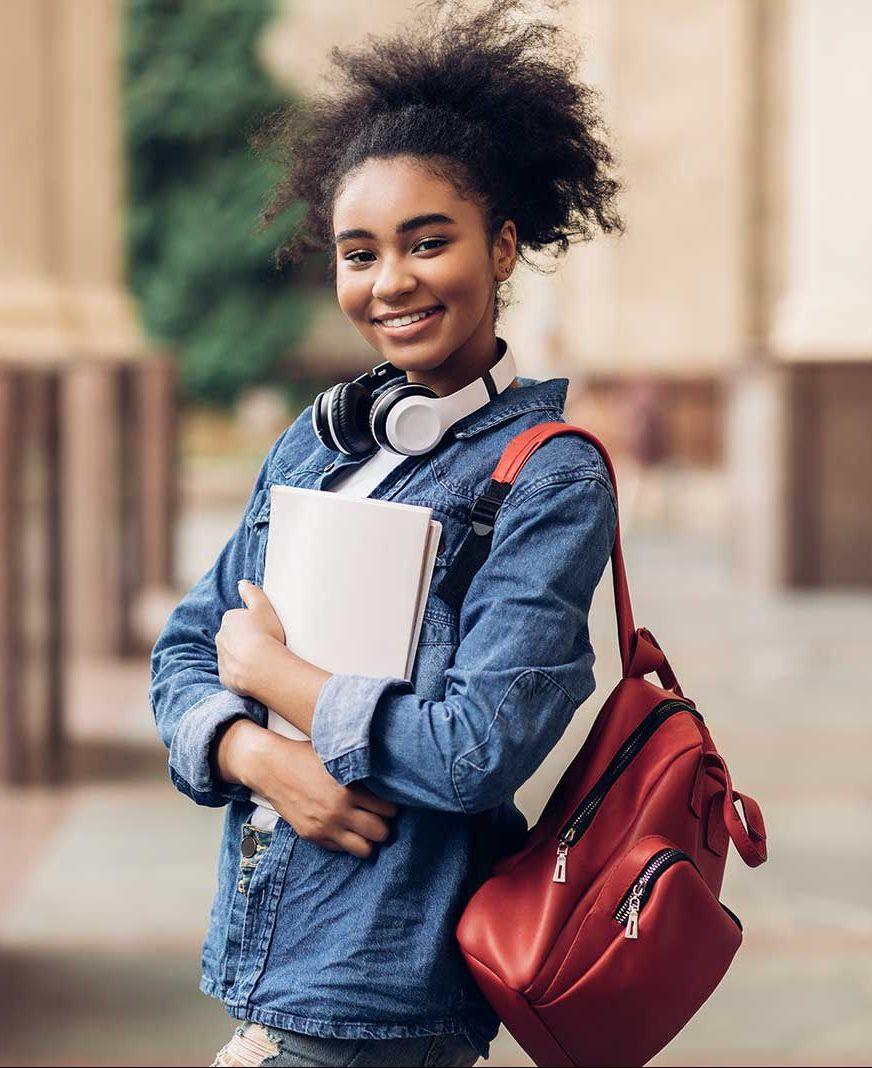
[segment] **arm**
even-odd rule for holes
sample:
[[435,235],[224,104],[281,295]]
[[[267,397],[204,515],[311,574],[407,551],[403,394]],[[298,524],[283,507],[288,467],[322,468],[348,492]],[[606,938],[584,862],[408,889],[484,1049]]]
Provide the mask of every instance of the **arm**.
[[248,799],[250,790],[238,783],[225,783],[217,774],[214,765],[213,743],[226,726],[241,716],[265,726],[267,709],[253,698],[236,694],[222,686],[219,676],[215,640],[224,612],[241,604],[236,582],[245,575],[248,530],[246,518],[260,491],[265,487],[270,463],[285,434],[273,444],[258,474],[241,521],[211,566],[171,613],[152,650],[149,698],[160,736],[169,750],[169,774],[176,787],[199,804],[217,807],[234,798]]
[[375,795],[362,785],[340,786],[326,771],[308,741],[290,740],[241,716],[224,728],[213,750],[218,774],[225,782],[243,784],[267,797],[275,809],[302,837],[333,851],[345,851],[362,858],[370,857],[375,844],[385,842],[392,831],[387,819],[396,815],[396,805]]
[[511,491],[497,518],[490,554],[471,582],[461,609],[461,639],[453,665],[448,669],[444,701],[425,700],[413,693],[410,681],[335,673],[321,686],[312,720],[312,743],[327,770],[341,785],[360,778],[377,794],[396,803],[467,813],[486,810],[512,798],[517,789],[532,775],[562,735],[575,711],[595,689],[587,622],[592,595],[610,556],[617,522],[613,490],[607,476],[595,470],[562,471],[537,482],[514,499]]

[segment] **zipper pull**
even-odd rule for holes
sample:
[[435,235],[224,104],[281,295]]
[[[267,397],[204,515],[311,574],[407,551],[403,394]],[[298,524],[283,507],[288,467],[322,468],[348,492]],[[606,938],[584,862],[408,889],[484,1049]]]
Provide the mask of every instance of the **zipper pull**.
[[637,882],[632,888],[626,927],[625,934],[625,938],[638,939],[638,920],[640,905],[640,898],[643,891],[643,886],[641,882]]
[[625,933],[625,938],[638,939],[638,916],[639,912],[638,903],[638,899],[633,898],[628,915]]
[[566,869],[568,846],[565,842],[558,843],[558,854],[552,881],[556,883],[566,883]]

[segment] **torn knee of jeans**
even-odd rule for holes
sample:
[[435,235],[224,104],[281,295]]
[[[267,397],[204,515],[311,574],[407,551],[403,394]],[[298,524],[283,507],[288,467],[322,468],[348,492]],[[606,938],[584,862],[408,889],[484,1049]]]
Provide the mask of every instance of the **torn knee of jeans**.
[[213,1065],[222,1068],[256,1068],[265,1061],[280,1054],[279,1047],[271,1037],[268,1029],[259,1023],[249,1022],[238,1028],[231,1039],[219,1052]]

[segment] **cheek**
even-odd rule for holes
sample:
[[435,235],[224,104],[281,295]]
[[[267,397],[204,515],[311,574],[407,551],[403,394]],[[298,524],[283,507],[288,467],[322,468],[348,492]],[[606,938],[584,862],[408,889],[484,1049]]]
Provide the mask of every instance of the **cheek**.
[[336,295],[341,311],[350,318],[359,318],[364,312],[370,298],[370,292],[361,278],[352,276],[338,276],[336,286]]
[[445,304],[454,306],[457,310],[466,309],[473,313],[480,311],[480,305],[488,299],[489,265],[478,258],[463,256],[459,249],[456,256],[440,258],[438,262],[434,261],[435,270],[432,279],[432,289]]

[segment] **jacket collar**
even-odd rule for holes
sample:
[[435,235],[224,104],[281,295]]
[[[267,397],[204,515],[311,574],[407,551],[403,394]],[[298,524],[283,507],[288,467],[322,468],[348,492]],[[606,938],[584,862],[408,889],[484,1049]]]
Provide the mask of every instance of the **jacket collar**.
[[451,430],[457,439],[466,439],[527,412],[541,410],[559,415],[563,413],[569,382],[568,378],[555,378],[542,381],[519,376],[515,380],[520,384],[516,387],[509,387],[478,410],[469,414],[454,424]]
[[[457,421],[449,431],[458,439],[466,439],[527,412],[541,410],[559,415],[563,413],[570,379],[563,377],[539,381],[533,378],[516,376],[517,386],[508,388],[480,408]],[[374,398],[399,379],[395,378],[372,391]]]

